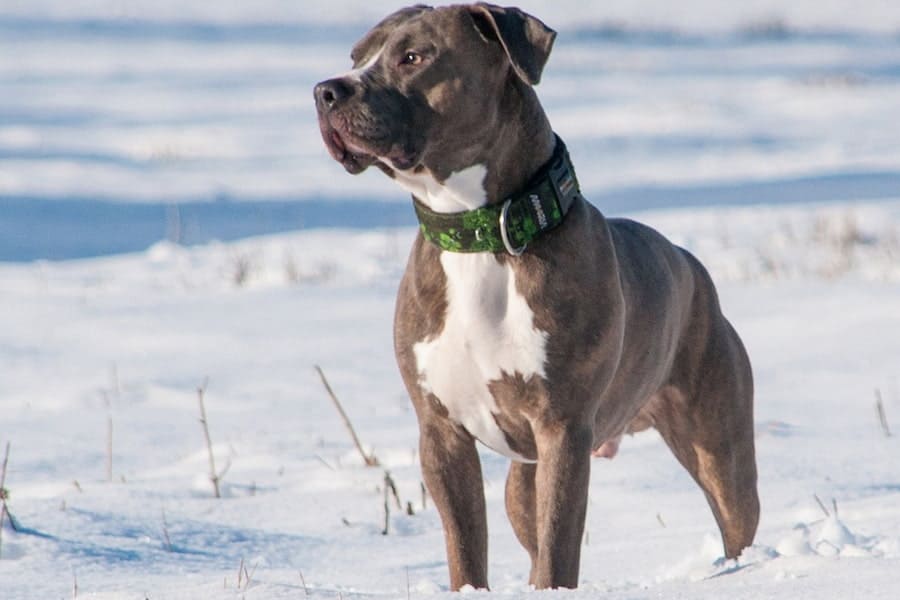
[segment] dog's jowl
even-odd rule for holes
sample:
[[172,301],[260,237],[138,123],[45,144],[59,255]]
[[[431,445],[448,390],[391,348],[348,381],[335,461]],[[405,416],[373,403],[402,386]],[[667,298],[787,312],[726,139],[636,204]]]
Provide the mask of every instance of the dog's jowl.
[[753,432],[753,386],[750,364],[742,343],[721,311],[713,283],[700,262],[650,228],[629,220],[607,219],[581,196],[574,168],[562,140],[554,134],[535,93],[556,34],[537,19],[514,8],[477,4],[434,8],[418,6],[397,11],[378,24],[352,48],[353,70],[315,86],[315,97],[323,139],[331,155],[354,175],[374,165],[411,193],[420,228],[400,287],[395,316],[395,354],[419,420],[421,469],[442,519],[452,588],[488,586],[486,506],[476,441],[512,459],[506,486],[506,507],[516,535],[531,557],[530,582],[540,588],[577,586],[591,456],[613,456],[622,435],[654,426],[680,462],[703,489],[722,534],[725,556],[735,558],[753,541],[759,514]]

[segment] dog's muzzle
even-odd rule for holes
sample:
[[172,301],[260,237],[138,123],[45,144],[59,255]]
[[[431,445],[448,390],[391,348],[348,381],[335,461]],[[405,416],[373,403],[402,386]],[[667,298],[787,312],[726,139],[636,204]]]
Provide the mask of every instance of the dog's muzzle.
[[366,169],[376,158],[354,142],[354,137],[349,126],[350,119],[348,103],[356,94],[354,87],[344,78],[335,78],[318,83],[314,89],[314,95],[322,138],[330,155],[352,174],[356,174]]

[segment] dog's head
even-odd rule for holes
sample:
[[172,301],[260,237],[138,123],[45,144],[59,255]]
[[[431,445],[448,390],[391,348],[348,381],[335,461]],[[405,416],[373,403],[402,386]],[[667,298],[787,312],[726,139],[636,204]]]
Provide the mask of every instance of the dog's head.
[[386,172],[428,169],[434,172],[452,172],[475,163],[480,157],[474,156],[496,133],[502,104],[514,87],[538,84],[556,34],[539,20],[519,10],[483,4],[435,8],[419,5],[394,12],[369,31],[352,49],[353,71],[317,84],[314,93],[321,132],[329,153],[353,175],[374,164]]

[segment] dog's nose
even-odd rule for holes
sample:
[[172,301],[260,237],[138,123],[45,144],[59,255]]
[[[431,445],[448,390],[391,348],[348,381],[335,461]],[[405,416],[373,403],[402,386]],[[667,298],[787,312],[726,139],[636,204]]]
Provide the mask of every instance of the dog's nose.
[[327,111],[342,103],[348,98],[353,95],[353,88],[344,79],[336,78],[317,84],[314,89],[314,94],[316,101],[317,108],[321,111]]

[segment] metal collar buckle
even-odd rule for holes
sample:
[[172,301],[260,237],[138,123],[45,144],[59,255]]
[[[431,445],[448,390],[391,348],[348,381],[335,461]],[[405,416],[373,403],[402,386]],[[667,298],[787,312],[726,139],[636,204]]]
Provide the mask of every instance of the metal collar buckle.
[[507,229],[508,222],[507,221],[508,211],[513,199],[507,199],[502,208],[499,218],[499,224],[502,241],[508,253],[513,256],[520,256],[525,250],[527,246],[527,242],[518,248],[514,248],[510,242],[509,235]]

